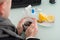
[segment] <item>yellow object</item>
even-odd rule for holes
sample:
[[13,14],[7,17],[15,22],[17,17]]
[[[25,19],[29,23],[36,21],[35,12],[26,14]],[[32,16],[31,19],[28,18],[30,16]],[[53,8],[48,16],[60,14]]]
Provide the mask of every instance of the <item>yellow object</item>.
[[47,18],[48,22],[54,22],[55,18],[54,16],[50,15],[48,15]]
[[42,14],[44,13],[40,13],[38,16],[38,20],[37,21],[38,23],[47,22],[54,22],[54,16],[50,15],[47,15],[49,16]]
[[43,21],[47,20],[47,16],[42,13],[41,12],[38,16],[38,20],[39,18],[38,22],[45,22]]
[[38,23],[42,23],[42,21],[41,20],[37,20]]

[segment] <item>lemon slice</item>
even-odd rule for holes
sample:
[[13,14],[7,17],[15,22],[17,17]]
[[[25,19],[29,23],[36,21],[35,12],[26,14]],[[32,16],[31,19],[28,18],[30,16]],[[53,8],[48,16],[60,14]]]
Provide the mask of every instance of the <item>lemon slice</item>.
[[51,15],[47,16],[48,23],[49,22],[54,22],[55,18],[54,16]]

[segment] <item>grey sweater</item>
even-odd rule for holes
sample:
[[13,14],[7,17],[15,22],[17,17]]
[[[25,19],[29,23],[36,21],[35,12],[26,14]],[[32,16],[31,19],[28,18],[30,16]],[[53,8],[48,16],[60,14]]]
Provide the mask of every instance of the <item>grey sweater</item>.
[[[9,19],[5,19],[1,17],[0,18],[0,40],[25,40],[24,38],[18,35],[17,30],[14,25],[13,25]],[[41,39],[33,38],[29,38],[29,39],[26,40],[40,40]]]

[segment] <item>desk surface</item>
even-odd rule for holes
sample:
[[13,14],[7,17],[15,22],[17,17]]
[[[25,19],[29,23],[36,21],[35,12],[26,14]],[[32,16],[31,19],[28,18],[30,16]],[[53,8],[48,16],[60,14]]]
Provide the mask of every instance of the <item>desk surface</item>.
[[[33,6],[36,8],[41,8],[42,9],[42,13],[43,12],[46,14],[51,14],[55,15],[55,21],[54,26],[53,26],[49,28],[47,28],[39,26],[39,31],[37,37],[38,38],[40,38],[42,40],[60,40],[60,17],[59,19],[60,15],[60,7],[59,9],[60,5],[60,0],[56,0],[56,4],[51,4],[50,5],[49,0],[42,0],[42,4],[38,6]],[[22,17],[23,16],[23,12],[24,8],[20,8],[16,9],[12,9],[11,12],[10,17],[9,17],[13,24],[17,26],[17,24]]]

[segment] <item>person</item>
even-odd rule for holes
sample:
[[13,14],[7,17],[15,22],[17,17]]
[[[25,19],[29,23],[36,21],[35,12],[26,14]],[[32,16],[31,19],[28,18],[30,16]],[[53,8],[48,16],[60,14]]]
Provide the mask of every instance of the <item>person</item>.
[[35,18],[30,18],[35,21],[26,29],[25,34],[26,38],[21,37],[20,35],[23,31],[23,26],[22,25],[27,17],[21,19],[21,20],[18,24],[16,29],[15,27],[8,18],[10,13],[11,5],[12,0],[0,0],[0,40],[41,40],[37,38],[34,38],[38,31],[37,23]]

